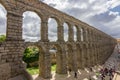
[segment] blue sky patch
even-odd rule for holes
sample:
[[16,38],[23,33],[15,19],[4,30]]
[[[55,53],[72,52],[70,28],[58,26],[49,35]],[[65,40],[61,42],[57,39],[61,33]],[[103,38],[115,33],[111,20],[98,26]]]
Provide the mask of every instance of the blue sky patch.
[[119,12],[120,15],[120,5],[118,6],[117,6],[114,8],[109,10],[115,12]]

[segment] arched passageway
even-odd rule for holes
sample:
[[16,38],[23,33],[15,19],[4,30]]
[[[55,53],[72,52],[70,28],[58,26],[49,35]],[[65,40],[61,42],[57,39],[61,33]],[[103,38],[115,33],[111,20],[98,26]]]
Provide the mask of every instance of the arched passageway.
[[[23,53],[23,61],[26,62],[22,64],[26,65],[26,68],[25,68],[27,72],[23,74],[27,75],[26,74],[30,76],[34,75],[38,75],[38,78],[40,76],[41,77],[45,77],[46,78],[47,73],[49,77],[51,76],[49,72],[50,72],[50,68],[47,67],[49,67],[49,63],[48,65],[45,58],[44,60],[45,56],[45,52],[44,47],[32,45],[29,45],[25,47]],[[30,79],[30,77],[25,77],[28,79]]]
[[50,48],[49,53],[50,51],[51,63],[51,73],[54,72],[56,72],[56,68],[57,60],[57,49],[54,45]]
[[[55,64],[50,66],[54,67],[54,70],[52,70],[59,74],[61,74],[65,72],[66,71],[62,71],[64,70],[63,65],[64,67],[63,62],[63,55],[61,46],[56,44],[57,45],[53,45],[50,50],[52,50],[52,52],[55,52],[51,54],[51,55],[55,53]],[[53,59],[54,58],[51,58],[51,64]],[[57,66],[54,66],[55,65]]]
[[28,71],[30,75],[34,75],[39,74],[39,61],[40,51],[38,47],[34,46],[29,46],[24,50],[23,57],[23,61],[25,62],[27,70]]
[[22,37],[26,42],[30,41],[28,42],[35,42],[41,39],[41,35],[40,37],[41,31],[41,19],[38,15],[37,13],[31,11],[27,11],[23,13],[23,22],[22,29],[23,27],[22,33]]

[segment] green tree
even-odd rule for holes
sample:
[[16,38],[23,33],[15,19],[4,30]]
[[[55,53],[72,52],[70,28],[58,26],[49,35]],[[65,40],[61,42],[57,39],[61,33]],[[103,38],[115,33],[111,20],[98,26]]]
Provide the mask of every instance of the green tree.
[[23,61],[25,61],[26,62],[28,67],[31,66],[29,64],[39,60],[39,49],[35,47],[28,47],[27,49],[26,47],[23,57]]
[[5,35],[0,35],[0,42],[1,42],[5,41],[6,37]]

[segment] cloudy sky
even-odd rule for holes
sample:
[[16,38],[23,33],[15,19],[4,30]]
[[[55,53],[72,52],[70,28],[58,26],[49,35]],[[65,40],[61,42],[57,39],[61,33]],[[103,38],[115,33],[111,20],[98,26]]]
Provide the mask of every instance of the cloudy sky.
[[[106,33],[114,37],[115,38],[120,38],[120,0],[40,0],[45,3],[46,3],[51,6],[74,17],[91,25],[100,30],[101,30]],[[40,27],[39,27],[41,23],[40,19],[36,13],[27,11],[23,15],[23,38],[27,40],[32,39],[30,40],[34,39],[35,41],[35,39],[39,40],[41,38],[37,36],[40,36]],[[6,12],[2,6],[0,6],[0,34],[4,34],[5,33],[6,19]],[[57,26],[57,24],[55,20],[53,19],[49,19],[49,39],[54,40],[52,41],[56,40],[56,32],[57,28],[53,28],[53,26]],[[67,34],[67,30],[66,29],[66,34]],[[67,28],[68,27],[64,28],[67,29]],[[67,38],[68,35],[66,35]],[[66,23],[65,25],[67,26]],[[34,28],[32,27],[35,26]]]

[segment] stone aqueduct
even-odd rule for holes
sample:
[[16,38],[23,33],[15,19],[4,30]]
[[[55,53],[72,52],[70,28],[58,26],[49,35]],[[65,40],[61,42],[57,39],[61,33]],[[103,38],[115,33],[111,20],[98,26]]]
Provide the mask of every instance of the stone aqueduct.
[[[106,59],[111,55],[116,44],[116,40],[110,36],[99,30],[98,30],[91,26],[85,23],[78,20],[73,17],[59,11],[43,3],[38,0],[0,0],[0,4],[4,6],[7,11],[7,38],[5,42],[0,43],[0,80],[10,80],[13,78],[22,74],[24,75],[30,80],[25,69],[22,59],[25,48],[30,45],[34,45],[38,47],[41,50],[39,63],[40,67],[40,71],[39,76],[43,77],[44,78],[50,78],[51,76],[51,62],[49,49],[54,45],[57,49],[57,68],[56,72],[60,74],[67,74],[67,67],[73,69],[71,70],[76,71],[85,67],[97,65],[95,64],[103,64]],[[22,16],[24,11],[33,11],[37,13],[40,16],[41,20],[41,40],[37,42],[33,43],[25,42],[22,38],[22,22],[23,18]],[[58,40],[55,42],[49,42],[48,37],[48,19],[50,18],[54,18],[56,19],[58,24],[57,31]],[[63,36],[64,38],[63,31],[63,23],[65,23],[66,22],[69,26],[69,37],[67,42],[64,41]],[[76,26],[77,30],[77,41],[74,41],[73,26]],[[83,36],[83,40],[81,40],[81,35]]]

